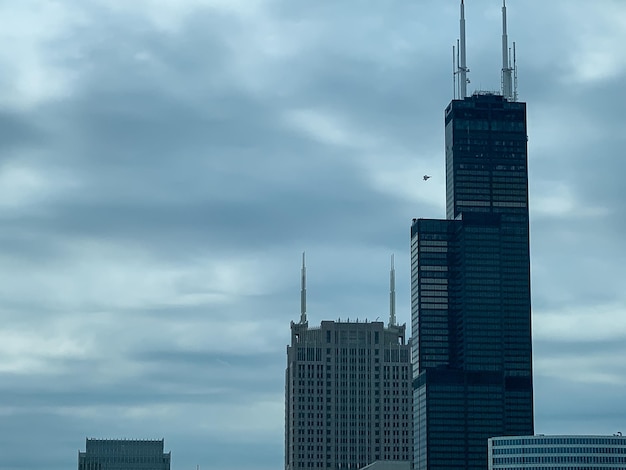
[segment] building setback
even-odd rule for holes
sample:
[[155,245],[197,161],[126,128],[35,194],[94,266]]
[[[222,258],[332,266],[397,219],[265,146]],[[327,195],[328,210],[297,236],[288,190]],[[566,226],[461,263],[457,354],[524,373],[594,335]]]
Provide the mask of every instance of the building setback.
[[304,266],[303,265],[302,311],[300,323],[291,322],[291,344],[287,346],[287,363],[285,381],[285,468],[289,470],[310,469],[357,469],[379,460],[410,461],[412,456],[412,379],[410,361],[410,346],[406,338],[406,325],[395,325],[393,277],[392,267],[391,317],[387,327],[383,322],[336,321],[322,321],[320,327],[308,327],[305,310]]
[[[533,410],[529,230],[526,106],[516,100],[514,86],[503,84],[503,94],[480,92],[454,99],[445,110],[446,180],[446,219],[414,219],[411,228],[411,285],[414,397],[414,468],[423,470],[466,469],[485,469],[487,465],[487,438],[503,435],[533,435]],[[513,80],[511,68],[503,63],[503,82]]]
[[94,439],[87,438],[85,452],[78,452],[78,470],[170,470],[171,452],[164,454],[164,439],[158,440]]

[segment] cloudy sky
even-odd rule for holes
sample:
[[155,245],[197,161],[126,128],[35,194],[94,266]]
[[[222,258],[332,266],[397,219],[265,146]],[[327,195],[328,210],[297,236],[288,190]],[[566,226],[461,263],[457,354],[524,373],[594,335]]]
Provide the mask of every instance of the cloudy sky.
[[[389,257],[396,254],[399,321],[409,323],[409,228],[412,217],[444,218],[443,110],[452,97],[452,46],[458,35],[458,0],[21,0],[0,2],[0,451],[3,470],[74,469],[86,438],[165,438],[166,451],[172,450],[173,469],[271,470],[283,466],[284,372],[290,321],[299,319],[300,252],[307,252],[309,321],[314,324],[324,319],[387,318]],[[626,3],[621,0],[509,0],[509,36],[517,42],[520,98],[528,103],[534,330],[536,432],[611,434],[626,428],[626,210],[623,179],[626,172]],[[500,0],[467,0],[469,90],[500,88]]]

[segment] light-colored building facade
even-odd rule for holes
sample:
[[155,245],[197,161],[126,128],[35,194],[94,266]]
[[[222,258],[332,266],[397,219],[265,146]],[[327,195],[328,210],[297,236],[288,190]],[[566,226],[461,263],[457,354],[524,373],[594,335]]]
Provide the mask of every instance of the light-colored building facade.
[[164,440],[93,439],[87,438],[85,452],[79,452],[78,459],[78,470],[170,470],[171,452],[164,453]]
[[303,253],[302,268],[301,313],[299,323],[291,322],[291,343],[287,347],[287,361],[285,385],[285,470],[320,469],[360,469],[376,461],[411,461],[413,449],[411,348],[406,336],[406,325],[397,325],[395,313],[395,273],[392,256],[390,276],[390,313],[388,325],[378,321],[322,321],[320,327],[309,327],[306,311],[306,272]]
[[381,322],[346,322],[322,321],[320,327],[309,327],[307,323],[291,323],[291,343],[287,348],[286,388],[285,465],[287,470],[315,469],[359,469],[377,460],[391,460],[410,461],[412,454],[412,389],[410,351],[405,335],[406,326],[385,325]]
[[626,470],[626,438],[619,434],[611,436],[573,435],[548,435],[495,437],[488,439],[488,452],[489,470],[600,470],[615,469]]

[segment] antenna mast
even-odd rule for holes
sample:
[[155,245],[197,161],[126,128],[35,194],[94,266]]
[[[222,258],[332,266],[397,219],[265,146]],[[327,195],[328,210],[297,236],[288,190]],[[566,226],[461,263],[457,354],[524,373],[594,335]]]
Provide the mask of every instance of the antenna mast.
[[467,84],[469,81],[467,78],[467,72],[469,72],[466,62],[466,50],[465,27],[465,23],[464,0],[461,0],[460,11],[460,41],[459,48],[460,58],[457,72],[459,75],[458,86],[459,84],[459,99],[464,99],[467,95]]
[[394,256],[392,253],[391,258],[390,283],[390,311],[389,326],[396,326],[396,314],[395,312],[396,308],[395,302],[396,304],[395,287],[395,273],[394,260]]
[[301,312],[300,323],[303,324],[307,323],[306,310],[306,277],[305,256],[305,252],[303,252],[302,255],[301,281]]
[[457,91],[456,75],[457,75],[456,53],[456,50],[454,44],[452,47],[452,57],[453,83],[453,99],[456,99]]
[[513,78],[514,82],[513,89],[513,100],[517,102],[518,96],[518,80],[517,75],[516,54],[516,45],[514,41],[513,43]]
[[515,65],[511,63],[510,51],[508,47],[507,22],[505,0],[503,0],[502,15],[502,96],[508,100],[515,101],[516,99],[513,81],[513,76],[515,69]]

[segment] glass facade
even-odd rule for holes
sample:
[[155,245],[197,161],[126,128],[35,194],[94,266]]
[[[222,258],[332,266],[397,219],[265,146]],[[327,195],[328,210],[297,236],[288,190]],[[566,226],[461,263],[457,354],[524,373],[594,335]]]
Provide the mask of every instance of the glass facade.
[[463,100],[453,100],[446,110],[446,220],[414,219],[411,229],[411,280],[414,393],[414,463],[416,469],[485,469],[487,462],[487,438],[500,435],[533,435],[533,415],[528,190],[526,136],[526,107],[524,103],[511,102],[495,94],[476,94]]
[[546,470],[589,470],[612,469],[626,470],[626,438],[621,436],[545,436],[539,435],[520,438],[508,437],[501,437],[489,439],[488,448],[489,470],[518,470],[523,469]]

